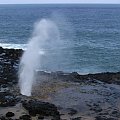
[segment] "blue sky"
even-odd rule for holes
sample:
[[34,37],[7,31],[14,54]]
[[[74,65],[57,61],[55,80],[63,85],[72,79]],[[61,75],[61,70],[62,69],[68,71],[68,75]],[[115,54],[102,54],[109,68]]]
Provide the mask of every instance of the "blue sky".
[[19,4],[30,3],[28,4],[33,3],[105,3],[114,4],[118,4],[119,3],[120,5],[120,0],[0,0],[0,4]]

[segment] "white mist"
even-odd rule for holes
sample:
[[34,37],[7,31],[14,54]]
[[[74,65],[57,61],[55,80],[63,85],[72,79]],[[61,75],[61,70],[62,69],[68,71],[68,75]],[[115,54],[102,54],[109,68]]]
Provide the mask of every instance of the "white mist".
[[36,79],[35,73],[36,71],[39,67],[41,63],[41,58],[44,53],[45,55],[44,49],[46,49],[51,44],[55,42],[53,41],[59,40],[59,33],[58,29],[56,25],[53,21],[45,19],[43,19],[41,20],[35,24],[35,25],[32,36],[28,43],[27,50],[24,52],[20,62],[19,73],[19,79],[20,91],[22,95],[31,96],[32,88],[32,86],[34,82]]

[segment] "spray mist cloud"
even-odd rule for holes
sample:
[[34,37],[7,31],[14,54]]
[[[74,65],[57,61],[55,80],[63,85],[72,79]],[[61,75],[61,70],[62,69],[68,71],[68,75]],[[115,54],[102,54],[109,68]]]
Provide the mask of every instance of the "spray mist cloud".
[[19,71],[19,81],[20,91],[22,95],[31,96],[32,88],[32,86],[36,78],[35,73],[38,67],[39,65],[40,67],[42,55],[45,54],[44,49],[48,46],[55,41],[60,39],[59,36],[59,31],[56,24],[52,21],[47,19],[43,19],[41,20],[35,24],[35,25],[32,36],[29,40],[28,42],[27,49],[23,54],[23,55],[20,62]]

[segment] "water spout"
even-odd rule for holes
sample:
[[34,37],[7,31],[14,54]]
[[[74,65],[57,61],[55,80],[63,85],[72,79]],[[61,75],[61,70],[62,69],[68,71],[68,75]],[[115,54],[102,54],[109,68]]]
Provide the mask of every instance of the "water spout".
[[56,25],[53,21],[45,19],[43,19],[41,20],[35,24],[35,25],[32,36],[29,41],[28,43],[27,50],[24,52],[20,62],[19,71],[19,81],[20,91],[22,95],[31,96],[32,88],[32,86],[35,80],[36,80],[35,71],[37,70],[41,63],[41,58],[44,53],[45,55],[44,49],[50,45],[53,41],[54,44],[53,39],[58,41],[59,37],[59,33],[58,29]]

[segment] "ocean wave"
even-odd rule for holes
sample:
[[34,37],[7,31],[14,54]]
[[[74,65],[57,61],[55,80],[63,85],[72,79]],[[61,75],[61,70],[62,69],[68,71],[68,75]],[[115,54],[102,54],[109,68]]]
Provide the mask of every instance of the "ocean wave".
[[0,47],[10,49],[21,49],[26,50],[27,44],[16,44],[4,43],[0,43]]

